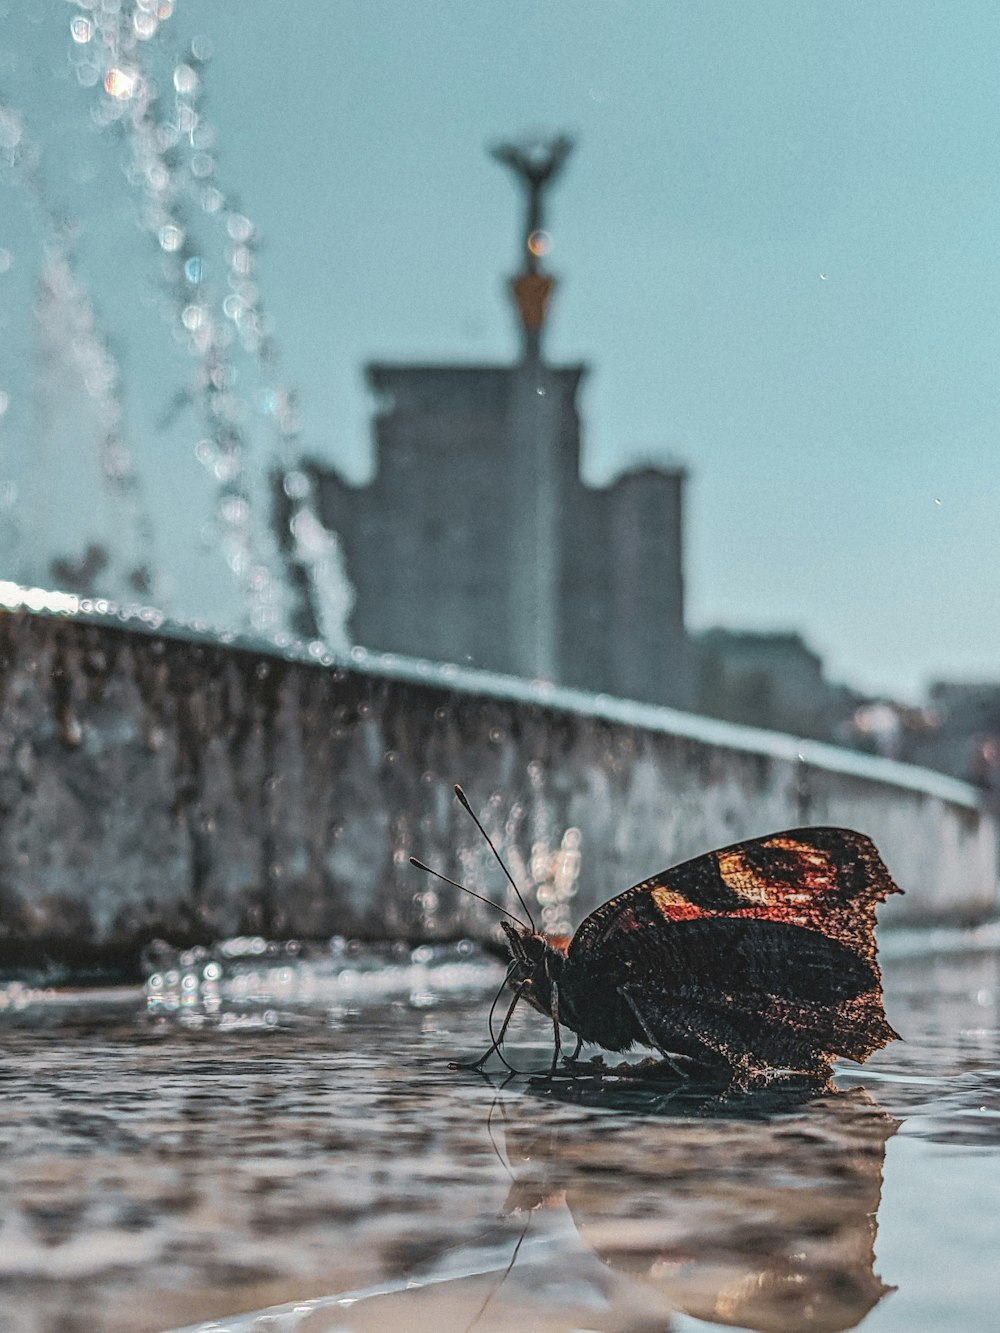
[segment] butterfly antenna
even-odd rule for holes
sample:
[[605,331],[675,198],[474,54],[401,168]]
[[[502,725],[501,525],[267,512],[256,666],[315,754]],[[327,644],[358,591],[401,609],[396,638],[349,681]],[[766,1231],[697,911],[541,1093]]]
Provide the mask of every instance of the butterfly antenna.
[[524,988],[523,982],[518,988],[508,1009],[498,1035],[494,1035],[493,1026],[493,1018],[496,1007],[510,976],[509,972],[492,1003],[488,1022],[492,1043],[485,1053],[475,1061],[470,1063],[456,1063],[450,1067],[481,1071],[483,1064],[495,1051],[501,1061],[512,1074],[524,1073],[511,1066],[500,1049],[515,1008],[522,997]]
[[[438,878],[477,899],[493,907],[504,915],[508,917],[523,929],[527,929],[525,923],[499,904],[475,892],[454,880],[431,868],[411,855],[409,859],[410,864],[426,873]],[[531,930],[534,931],[533,922]]]
[[[516,1177],[509,1164],[501,1153],[493,1131],[493,1114],[501,1100],[499,1091],[494,1098],[487,1116],[486,1126],[489,1139],[495,1155],[510,1178],[513,1185],[517,1183]],[[501,1086],[501,1090],[513,1076],[511,1073],[506,1078]]]
[[489,1292],[473,1319],[466,1327],[465,1333],[469,1333],[479,1321],[512,1270],[533,1218],[533,1214],[529,1212],[519,1238],[513,1250],[510,1260],[498,1282]]
[[473,820],[489,846],[498,863],[506,876],[531,924],[532,933],[537,933],[531,912],[527,905],[507,867],[479,819],[473,810],[461,786],[456,783],[454,790],[456,797]]

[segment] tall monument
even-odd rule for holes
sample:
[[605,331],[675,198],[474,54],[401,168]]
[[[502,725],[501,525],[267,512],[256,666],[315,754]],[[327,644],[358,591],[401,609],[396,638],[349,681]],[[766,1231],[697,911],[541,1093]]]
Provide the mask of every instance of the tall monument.
[[542,337],[555,278],[543,270],[542,262],[552,245],[545,223],[545,193],[560,173],[573,144],[566,135],[551,139],[499,145],[492,150],[493,158],[512,169],[525,194],[526,209],[520,256],[522,266],[510,282],[522,330],[522,355],[515,372],[511,410],[511,482],[518,499],[511,547],[514,575],[511,584],[513,639],[511,647],[518,675],[554,680],[558,675],[558,627],[559,605],[558,566],[558,527],[564,499],[557,459],[559,422],[557,418],[555,389],[542,356]]
[[548,141],[530,140],[520,144],[499,144],[490,151],[494,159],[512,169],[525,194],[526,212],[520,256],[523,267],[510,282],[518,310],[524,335],[524,361],[540,359],[540,340],[555,279],[543,271],[541,261],[551,248],[551,239],[545,227],[544,192],[558,176],[573,146],[573,140],[563,135]]
[[[552,243],[547,226],[548,195],[573,146],[561,135],[546,141],[496,147],[491,156],[514,172],[526,203],[518,269],[511,280],[521,346],[514,364],[370,364],[365,370],[381,408],[375,418],[376,474],[367,486],[350,486],[327,464],[305,458],[300,466],[313,477],[319,518],[340,536],[350,579],[356,591],[351,638],[366,647],[470,665],[678,707],[691,704],[691,668],[683,617],[682,526],[683,470],[656,466],[623,474],[609,487],[589,487],[580,475],[580,424],[576,400],[585,365],[552,365],[544,353],[544,333],[555,280],[543,264]],[[287,531],[287,498],[276,491],[278,533]]]

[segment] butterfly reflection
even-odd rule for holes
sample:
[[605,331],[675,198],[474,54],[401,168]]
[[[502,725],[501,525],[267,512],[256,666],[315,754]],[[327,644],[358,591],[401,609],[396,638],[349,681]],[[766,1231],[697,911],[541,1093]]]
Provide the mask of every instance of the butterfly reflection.
[[[710,1322],[775,1333],[830,1332],[854,1328],[889,1291],[874,1271],[874,1249],[886,1143],[900,1125],[861,1089],[817,1096],[815,1090],[802,1086],[780,1090],[763,1105],[760,1096],[735,1101],[687,1090],[669,1107],[660,1100],[661,1119],[649,1119],[657,1104],[650,1099],[646,1115],[591,1115],[567,1121],[562,1106],[540,1116],[536,1097],[503,1098],[500,1113],[513,1181],[504,1211],[513,1217],[566,1204],[583,1243],[665,1322],[676,1311]],[[580,1088],[569,1082],[548,1084],[545,1096],[580,1103]]]

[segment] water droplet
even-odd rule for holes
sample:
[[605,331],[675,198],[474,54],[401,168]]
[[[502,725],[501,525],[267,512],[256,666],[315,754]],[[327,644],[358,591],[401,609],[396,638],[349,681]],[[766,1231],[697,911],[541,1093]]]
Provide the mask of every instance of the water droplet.
[[179,249],[183,242],[185,233],[182,228],[174,224],[166,224],[159,230],[158,237],[161,248],[168,252],[174,252]]
[[242,524],[248,516],[248,507],[246,501],[237,496],[227,496],[219,506],[220,517],[227,523],[234,526]]
[[291,470],[285,473],[283,480],[283,487],[287,496],[292,499],[300,500],[307,497],[311,488],[310,481],[306,473],[299,470]]
[[197,92],[199,81],[198,75],[190,65],[180,64],[173,71],[173,84],[176,92],[184,96],[190,96]]
[[[151,189],[155,192],[165,191],[170,182],[170,176],[165,164],[156,162],[149,165],[146,171],[146,178]],[[184,232],[177,228],[182,239]]]
[[184,268],[185,276],[188,282],[194,285],[202,283],[203,277],[203,262],[201,258],[197,256],[193,256],[186,261]]
[[0,148],[9,149],[14,149],[20,144],[24,133],[22,121],[18,115],[7,107],[0,106]]
[[238,460],[230,455],[224,455],[216,460],[212,469],[213,473],[217,480],[224,483],[231,481],[238,475],[240,468]]
[[113,67],[106,72],[104,79],[104,89],[113,98],[120,101],[128,100],[135,95],[139,87],[139,76],[133,71],[119,67]]
[[93,87],[99,82],[101,75],[100,67],[90,61],[82,61],[76,67],[76,78],[80,85],[88,88]]
[[93,26],[92,21],[81,14],[72,19],[70,26],[71,36],[75,43],[82,44],[88,43],[91,39],[93,34]]
[[253,234],[253,225],[249,218],[241,214],[233,214],[227,222],[227,230],[231,239],[240,244],[245,243]]

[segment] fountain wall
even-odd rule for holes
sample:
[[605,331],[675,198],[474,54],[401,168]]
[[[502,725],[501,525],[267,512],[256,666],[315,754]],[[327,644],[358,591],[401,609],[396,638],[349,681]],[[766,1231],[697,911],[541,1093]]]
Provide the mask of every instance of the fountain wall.
[[411,853],[511,906],[502,873],[450,791],[460,781],[522,883],[532,883],[547,926],[564,930],[613,893],[671,863],[741,838],[801,824],[844,824],[872,835],[906,895],[882,908],[887,923],[968,922],[988,918],[995,909],[997,834],[971,787],[928,771],[668,710],[450,667],[364,654],[334,663],[317,644],[275,648],[207,640],[106,615],[53,615],[21,610],[0,612],[0,966],[134,966],[143,946],[158,937],[181,945],[237,935],[430,939],[495,932],[497,914],[409,867]]

